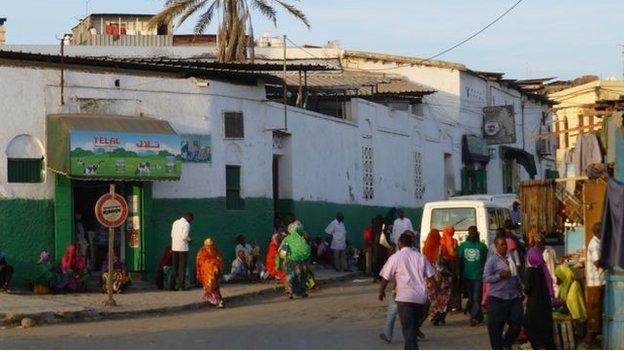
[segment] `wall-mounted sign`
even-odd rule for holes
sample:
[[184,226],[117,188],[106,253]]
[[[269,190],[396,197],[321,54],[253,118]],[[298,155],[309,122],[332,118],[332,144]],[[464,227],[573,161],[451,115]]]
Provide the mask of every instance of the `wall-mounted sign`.
[[84,177],[89,177],[159,179],[178,179],[181,173],[180,140],[179,136],[174,134],[145,134],[98,131],[77,131],[71,133],[70,142],[70,175]]
[[483,109],[484,114],[483,129],[484,138],[488,144],[501,144],[516,143],[515,126],[514,109],[512,105],[506,105],[504,106],[490,106]]
[[211,147],[211,135],[189,134],[180,134],[181,155],[181,159],[183,162],[200,163],[211,163],[212,152]]

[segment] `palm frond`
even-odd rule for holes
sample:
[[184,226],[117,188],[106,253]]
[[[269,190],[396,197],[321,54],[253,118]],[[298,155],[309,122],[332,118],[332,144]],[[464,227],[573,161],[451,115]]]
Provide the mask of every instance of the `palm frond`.
[[185,10],[179,17],[177,26],[180,27],[182,23],[184,23],[188,18],[189,17],[197,12],[208,4],[210,0],[201,0],[196,3],[186,8]]
[[217,12],[221,6],[221,0],[215,0],[208,8],[205,12],[201,14],[194,28],[194,33],[199,34],[203,33],[207,27],[211,24],[214,17],[215,12]]
[[155,28],[160,25],[165,24],[172,22],[175,18],[183,13],[190,7],[194,6],[198,2],[200,2],[204,0],[172,0],[168,1],[169,5],[164,9],[153,17],[152,17],[148,23],[148,28]]
[[277,25],[277,12],[274,7],[273,7],[265,0],[253,0],[252,2],[252,6],[256,9],[263,15],[267,18],[272,21],[275,26]]
[[300,20],[305,24],[307,28],[311,27],[306,15],[303,12],[293,5],[289,4],[282,0],[272,0],[279,4],[284,8],[291,14]]

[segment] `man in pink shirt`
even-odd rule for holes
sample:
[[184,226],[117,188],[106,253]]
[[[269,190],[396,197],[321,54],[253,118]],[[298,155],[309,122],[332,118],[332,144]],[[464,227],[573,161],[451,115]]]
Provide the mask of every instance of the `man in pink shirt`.
[[381,280],[379,295],[380,300],[385,299],[385,291],[389,281],[396,280],[396,300],[405,342],[404,349],[418,349],[417,332],[421,318],[426,312],[426,305],[428,300],[427,289],[427,282],[433,285],[434,289],[437,289],[434,278],[435,270],[424,256],[412,248],[414,237],[405,232],[398,238],[398,251],[390,257],[380,272]]

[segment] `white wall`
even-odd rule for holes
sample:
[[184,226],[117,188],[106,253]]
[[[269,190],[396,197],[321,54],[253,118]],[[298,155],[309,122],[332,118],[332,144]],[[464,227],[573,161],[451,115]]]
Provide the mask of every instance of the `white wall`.
[[[283,128],[283,105],[265,101],[263,86],[246,86],[210,81],[207,87],[198,86],[193,79],[135,76],[117,73],[94,73],[66,71],[65,106],[60,106],[59,71],[52,69],[0,67],[0,84],[8,88],[0,97],[0,117],[8,123],[0,132],[0,188],[4,197],[19,198],[53,198],[54,175],[49,172],[44,184],[18,184],[6,182],[6,147],[14,136],[27,133],[35,136],[45,146],[45,119],[48,114],[63,113],[94,112],[143,116],[168,120],[178,133],[212,134],[212,164],[183,164],[182,179],[177,182],[154,182],[153,193],[154,198],[205,198],[225,196],[225,165],[235,163],[242,165],[242,196],[272,198],[272,159],[274,154],[282,154],[284,172],[282,180],[290,184],[290,190],[282,195],[298,200],[323,201],[341,203],[415,207],[443,196],[442,184],[438,176],[443,170],[443,153],[445,148],[441,134],[444,128],[431,116],[416,116],[408,112],[392,111],[384,106],[359,99],[352,100],[350,120],[344,120],[289,106],[288,131],[291,135],[281,150],[274,150],[272,129]],[[374,154],[375,197],[371,200],[363,200],[362,145],[372,145]],[[243,111],[245,135],[243,140],[224,139],[223,113],[227,111]],[[414,151],[423,151],[423,178],[426,188],[422,201],[414,197]],[[83,102],[87,100],[94,102],[88,109]],[[121,87],[114,87],[118,78]]]

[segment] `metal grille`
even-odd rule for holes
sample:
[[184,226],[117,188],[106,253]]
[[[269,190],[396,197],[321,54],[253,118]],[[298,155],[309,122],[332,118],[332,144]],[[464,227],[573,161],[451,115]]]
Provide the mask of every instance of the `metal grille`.
[[42,170],[43,168],[43,159],[24,159],[8,158],[8,165],[7,179],[9,183],[38,183],[43,182]]
[[245,207],[245,203],[244,199],[240,195],[241,191],[240,180],[240,166],[231,166],[227,165],[226,168],[226,209],[231,210],[243,210]]
[[373,199],[374,195],[374,181],[373,154],[372,147],[368,146],[363,146],[362,149],[363,173],[363,196],[365,200]]
[[415,199],[419,201],[423,199],[425,189],[422,172],[422,152],[414,152],[414,195]]
[[225,138],[244,138],[244,122],[243,113],[239,112],[225,112],[224,115],[224,120]]

